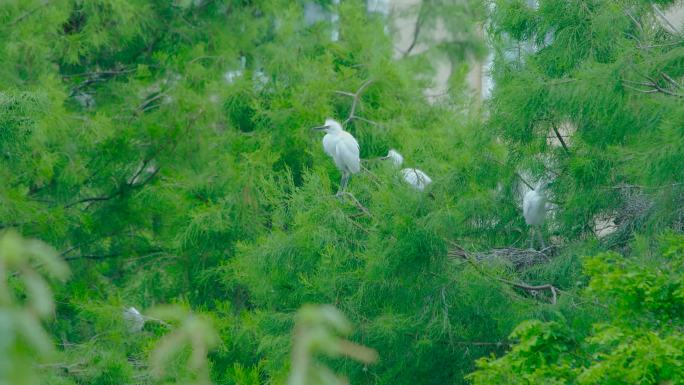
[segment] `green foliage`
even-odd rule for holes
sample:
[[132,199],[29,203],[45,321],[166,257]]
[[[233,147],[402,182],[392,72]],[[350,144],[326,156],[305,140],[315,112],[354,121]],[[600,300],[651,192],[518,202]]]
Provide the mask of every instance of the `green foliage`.
[[53,316],[54,306],[53,295],[44,276],[64,280],[69,276],[69,268],[56,254],[52,248],[37,240],[26,240],[13,231],[4,232],[0,240],[0,332],[0,353],[4,357],[0,365],[0,384],[39,384],[38,379],[33,371],[26,369],[36,362],[52,356],[54,352],[51,339],[40,322]]
[[[165,373],[167,367],[187,367],[191,373],[197,373],[197,379],[178,379],[176,383],[204,385],[209,383],[209,369],[206,356],[209,352],[218,343],[219,338],[208,321],[198,316],[190,314],[177,307],[169,306],[152,309],[150,313],[163,319],[172,319],[181,323],[173,331],[163,337],[151,353],[151,368],[153,376],[162,377]],[[188,346],[191,347],[187,364],[171,360]]]
[[[291,351],[306,351],[317,363],[355,383],[428,384],[462,383],[478,357],[504,354],[512,339],[527,342],[510,348],[518,372],[533,384],[574,379],[594,358],[570,356],[586,346],[616,366],[653,344],[668,371],[679,358],[668,346],[679,347],[674,325],[680,318],[681,291],[674,272],[649,268],[653,237],[667,229],[684,229],[681,83],[684,69],[681,38],[664,29],[652,7],[672,1],[540,1],[538,8],[516,0],[425,1],[407,11],[418,27],[411,56],[398,51],[387,18],[367,13],[365,1],[213,0],[12,0],[0,2],[0,239],[1,351],[6,355],[0,382],[67,384],[163,383],[282,384],[289,380]],[[521,265],[503,255],[528,241],[520,205],[523,177],[533,183],[545,176],[556,180],[549,194],[554,206],[545,231],[556,246],[553,253]],[[321,147],[321,137],[308,129],[330,116],[338,119],[360,141],[364,170],[352,177],[348,197],[334,198],[340,174]],[[492,71],[496,84],[488,104],[473,109],[465,83],[474,60],[486,56],[481,36],[486,29],[496,54]],[[435,180],[427,192],[419,193],[402,182],[395,169],[377,159],[391,148],[401,151],[408,167],[419,167]],[[424,97],[436,57],[449,58],[453,69],[447,96],[431,103]],[[376,349],[381,359],[374,365],[327,357],[352,343]],[[505,251],[478,259],[476,268],[449,253],[454,242],[469,250]],[[550,283],[560,290],[557,304],[549,304],[546,295],[510,284],[524,281],[530,284]],[[359,327],[353,332],[332,308],[301,308],[308,304],[331,304]],[[142,313],[142,329],[131,326],[128,308],[156,309]],[[490,383],[506,383],[506,358],[485,364],[502,368]],[[72,274],[69,282],[49,286],[42,273],[65,279],[65,260]],[[326,16],[307,24],[305,11],[315,3]],[[585,296],[595,296],[616,312],[608,318]],[[321,341],[291,339],[293,324],[297,334],[316,332]],[[594,228],[600,220],[615,226],[613,234],[601,234]],[[581,270],[580,255],[601,255],[585,265],[591,284]],[[554,142],[555,128],[566,136],[566,148]],[[55,247],[19,239],[12,229]],[[640,370],[651,371],[655,361],[645,361]],[[589,382],[612,374],[595,372]],[[623,259],[631,250],[642,259]],[[608,326],[590,333],[592,323]],[[329,39],[339,26],[339,41]],[[612,348],[624,345],[624,356]]]
[[585,259],[584,268],[591,281],[584,293],[605,309],[608,320],[594,325],[592,332],[584,336],[574,335],[568,325],[551,322],[530,321],[520,324],[509,337],[517,342],[507,354],[500,358],[483,358],[478,361],[478,370],[469,376],[473,384],[624,384],[676,384],[684,382],[684,334],[681,329],[684,302],[682,277],[684,273],[684,237],[671,235],[664,238],[661,255],[624,257],[617,254],[601,254]]
[[346,335],[351,334],[351,326],[348,320],[336,309],[330,305],[317,307],[305,304],[297,313],[292,355],[292,363],[287,384],[292,385],[320,384],[325,385],[340,385],[345,383],[344,379],[339,378],[329,369],[316,361],[315,355],[320,354],[332,357],[347,356],[366,364],[373,363],[377,358],[377,353],[373,350],[350,342],[338,337],[337,334]]
[[491,118],[488,124],[496,128],[511,146],[508,164],[519,170],[529,170],[534,176],[551,175],[559,182],[554,185],[554,199],[562,203],[562,211],[558,213],[556,236],[569,240],[579,236],[592,236],[595,220],[613,218],[619,229],[608,241],[612,244],[626,244],[634,230],[656,234],[666,228],[679,225],[673,207],[681,206],[680,165],[675,159],[682,147],[681,132],[671,130],[682,125],[681,83],[684,54],[681,38],[665,30],[650,1],[539,1],[535,8],[525,1],[502,0],[493,2],[491,29],[493,41],[498,51],[493,72],[496,84],[491,102]]

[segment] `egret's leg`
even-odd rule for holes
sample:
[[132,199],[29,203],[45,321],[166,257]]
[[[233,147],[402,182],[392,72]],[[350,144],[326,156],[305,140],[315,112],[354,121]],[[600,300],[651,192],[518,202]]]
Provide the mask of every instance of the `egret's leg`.
[[537,231],[538,231],[539,239],[541,244],[541,248],[544,249],[545,247],[545,243],[544,243],[542,231],[541,226],[540,226]]
[[530,249],[534,249],[534,240],[535,230],[534,226],[531,226],[530,225],[528,234],[530,242]]
[[340,186],[336,195],[339,196],[343,195],[342,194],[345,190],[350,176],[348,172],[343,172],[342,175],[340,183]]

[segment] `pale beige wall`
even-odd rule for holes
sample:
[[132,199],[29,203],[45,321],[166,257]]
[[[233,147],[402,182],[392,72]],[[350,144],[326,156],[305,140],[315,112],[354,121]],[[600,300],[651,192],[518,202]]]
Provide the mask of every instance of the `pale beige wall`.
[[[417,10],[422,0],[390,0],[390,18],[394,29],[395,51],[395,57],[401,57],[410,45],[413,38],[417,17]],[[488,97],[490,90],[493,85],[488,71],[491,64],[491,56],[483,62],[470,62],[471,69],[467,77],[468,85],[478,100]],[[436,96],[442,95],[448,90],[448,82],[452,69],[451,63],[446,59],[435,61],[436,72],[433,81],[433,86],[425,91],[426,96],[432,99]],[[668,22],[662,21],[666,28],[671,29],[670,24],[676,28],[678,33],[684,33],[684,0],[662,11]],[[446,29],[438,26],[433,37],[439,40],[447,37]],[[412,49],[412,54],[423,52],[428,48],[423,44],[418,44]]]

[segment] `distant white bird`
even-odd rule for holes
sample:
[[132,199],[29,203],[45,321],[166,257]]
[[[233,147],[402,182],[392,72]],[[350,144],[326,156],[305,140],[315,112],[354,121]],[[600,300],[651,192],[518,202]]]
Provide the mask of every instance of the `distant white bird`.
[[[422,171],[416,168],[405,168],[401,170],[401,172],[403,178],[408,184],[417,189],[421,191],[425,189],[432,181],[430,177]],[[391,160],[393,164],[397,167],[401,167],[403,163],[403,156],[397,151],[393,149],[390,149],[387,156],[380,159],[387,160]]]
[[139,332],[143,329],[145,322],[145,317],[134,307],[130,307],[125,309],[123,313],[123,318],[128,327],[129,332]]
[[238,78],[242,76],[246,68],[246,61],[247,59],[244,55],[240,57],[240,62],[239,69],[234,70],[230,70],[224,73],[224,80],[228,83],[230,84],[235,82]]
[[534,189],[527,192],[523,199],[523,215],[527,225],[529,225],[531,230],[530,239],[531,248],[534,248],[534,235],[536,231],[543,249],[545,247],[541,229],[546,217],[546,200],[545,190],[548,183],[544,181],[540,181]]
[[342,174],[340,186],[336,196],[340,196],[344,191],[351,175],[359,172],[361,167],[359,154],[360,154],[359,144],[354,137],[343,129],[340,123],[333,119],[327,118],[323,126],[313,128],[327,133],[323,139],[323,147],[325,152],[331,157]]

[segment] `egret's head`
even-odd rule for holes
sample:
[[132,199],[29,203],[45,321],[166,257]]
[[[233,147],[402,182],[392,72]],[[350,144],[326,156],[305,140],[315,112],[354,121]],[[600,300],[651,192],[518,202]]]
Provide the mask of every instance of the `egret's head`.
[[315,127],[312,129],[323,131],[327,133],[341,132],[343,129],[341,124],[337,121],[331,118],[329,118],[325,120],[325,124],[323,126]]
[[545,178],[540,179],[537,183],[534,190],[540,193],[541,193],[547,190],[553,183],[553,181],[548,179],[544,177]]
[[402,155],[397,151],[393,149],[390,149],[387,155],[387,156],[380,158],[383,160],[391,160],[394,165],[398,167],[402,165],[403,161],[404,160]]

